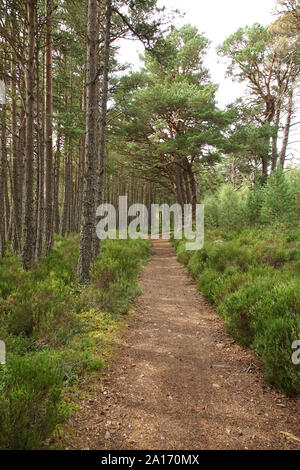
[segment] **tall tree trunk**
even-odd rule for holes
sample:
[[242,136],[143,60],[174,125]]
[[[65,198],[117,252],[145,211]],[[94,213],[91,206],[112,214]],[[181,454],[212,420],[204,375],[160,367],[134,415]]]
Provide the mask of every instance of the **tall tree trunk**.
[[59,223],[60,219],[59,214],[59,189],[60,171],[60,167],[61,145],[61,135],[59,131],[57,138],[57,141],[55,157],[54,177],[53,194],[53,229],[54,233],[58,234],[59,232]]
[[26,137],[25,160],[25,182],[26,186],[24,215],[23,238],[22,261],[22,265],[24,269],[29,269],[33,256],[33,241],[34,237],[33,228],[33,171],[34,149],[33,137],[34,131],[34,60],[35,38],[35,12],[36,2],[33,0],[27,0],[27,10],[28,30],[27,59],[25,76],[26,92]]
[[[82,212],[83,191],[84,185],[84,167],[85,145],[85,135],[81,136],[79,141],[78,156],[78,170],[77,193],[77,198],[76,215],[75,213],[76,221],[76,232],[80,231]],[[80,107],[81,110],[85,108],[86,98],[86,89],[83,82],[81,94]]]
[[6,143],[6,105],[3,103],[1,113],[1,153],[0,189],[0,252],[2,257],[6,256],[5,255],[6,245],[6,240],[5,219],[7,216],[5,209],[5,184],[7,176],[7,166]]
[[69,191],[70,197],[69,217],[68,226],[68,232],[71,233],[75,231],[74,226],[75,228],[74,208],[74,203],[75,199],[74,195],[73,174],[73,161],[72,159],[73,151],[70,152],[69,165],[70,183],[70,187]]
[[176,201],[183,209],[185,203],[182,185],[181,174],[180,176],[180,171],[179,167],[175,164],[174,166],[175,182],[175,187]]
[[[276,111],[275,101],[273,97],[269,96],[265,98],[265,123],[272,125],[273,121]],[[264,184],[267,179],[270,160],[269,151],[268,154],[262,157],[261,161],[262,167],[262,184]],[[270,145],[270,140],[268,137],[268,142]]]
[[[111,22],[112,9],[111,0],[107,0],[106,4],[105,23],[105,38],[103,54],[103,63],[102,86],[101,103],[100,101],[101,110],[99,136],[98,159],[98,168],[96,192],[96,204],[97,208],[102,202],[103,196],[103,179],[105,167],[106,139],[107,112],[108,92],[109,63],[110,53]],[[100,249],[100,240],[95,237],[94,252],[95,255],[99,253]]]
[[280,167],[283,168],[285,162],[290,131],[292,117],[293,109],[293,89],[291,89],[289,93],[288,105],[287,112],[286,121],[284,129],[283,139],[282,146],[280,154]]
[[[20,195],[19,193],[20,201],[20,215],[21,231],[22,233],[23,214],[23,210],[24,188],[24,173],[25,153],[24,148],[25,150],[25,142],[26,136],[25,138],[26,120],[26,110],[22,104],[20,112],[20,122],[19,131],[18,146],[19,168],[19,183]],[[23,93],[25,88],[24,79],[22,79],[22,83],[20,93]]]
[[3,187],[4,193],[5,213],[5,236],[6,242],[9,238],[9,233],[10,213],[10,203],[8,190],[7,173],[7,163],[6,144],[4,138],[3,141],[5,145],[3,145],[3,149],[5,146],[5,152],[1,152],[3,153],[4,163],[3,169],[4,173],[4,189]]
[[[44,79],[42,81],[42,91],[40,87],[39,58],[39,47],[36,47],[36,54],[35,58],[36,64],[36,104],[37,126],[37,173],[36,196],[36,236],[35,257],[38,261],[42,256],[43,250],[43,240],[44,218],[44,211],[45,207],[44,202],[44,126],[45,119],[44,115],[45,109],[43,99],[40,106],[40,93],[43,97],[44,89]],[[44,74],[45,54],[42,54],[42,77],[44,78]]]
[[52,85],[52,0],[46,0],[46,37],[45,60],[46,79],[45,94],[45,138],[44,140],[45,150],[45,214],[44,229],[45,253],[48,254],[52,248],[53,240],[53,229],[52,216],[53,210],[52,206],[53,188],[53,176],[52,133],[52,120],[53,108]]
[[97,135],[97,72],[96,68],[97,60],[97,44],[98,40],[97,33],[97,0],[88,0],[87,42],[87,67],[86,76],[87,84],[86,127],[85,160],[84,191],[80,246],[78,265],[78,278],[80,283],[88,283],[90,276],[90,266],[92,259],[92,247],[93,233],[95,229],[95,216],[94,212],[95,204],[95,196],[94,173],[97,155],[95,153]]
[[[64,143],[64,160],[63,183],[63,197],[62,204],[61,227],[61,235],[64,237],[67,231],[69,204],[69,167],[68,163],[70,144],[70,137],[66,137]],[[65,87],[64,94],[64,105],[66,110],[68,110],[68,97],[67,90]],[[67,58],[65,55],[64,62],[64,70],[65,76],[67,73]]]
[[[64,157],[64,177],[63,198],[63,202],[61,222],[61,235],[64,237],[69,229],[69,225],[68,222],[69,218],[70,202],[70,183],[69,160],[69,149],[67,149],[67,151]],[[67,146],[69,145],[67,142]]]
[[12,142],[11,154],[12,160],[12,186],[11,190],[12,196],[13,213],[12,211],[13,218],[12,222],[13,226],[13,230],[12,245],[15,252],[20,252],[21,246],[21,226],[20,203],[20,182],[19,159],[17,137],[17,114],[16,91],[15,81],[16,71],[14,66],[12,64],[11,69],[11,73],[12,77],[11,84],[11,91],[12,95],[11,100],[11,120]]
[[195,221],[196,215],[196,211],[198,200],[197,190],[196,183],[193,171],[191,165],[190,165],[188,170],[189,176],[190,186],[191,192],[191,196],[192,212],[193,218]]
[[280,122],[280,118],[281,108],[279,103],[276,113],[275,125],[276,127],[275,135],[272,136],[272,165],[271,169],[272,173],[276,168],[277,166],[278,156],[278,146],[277,148],[278,140],[278,131]]
[[84,180],[83,182],[84,168],[84,138],[83,136],[80,140],[79,153],[78,175],[77,190],[77,196],[76,217],[76,232],[80,231],[80,224],[82,212],[83,189],[84,185],[83,186]]

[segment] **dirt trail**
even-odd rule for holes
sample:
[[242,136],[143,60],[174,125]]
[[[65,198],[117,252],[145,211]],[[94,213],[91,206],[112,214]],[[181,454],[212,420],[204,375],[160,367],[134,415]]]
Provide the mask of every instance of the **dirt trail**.
[[67,448],[72,449],[291,449],[300,449],[300,443],[280,433],[287,432],[300,437],[300,401],[288,399],[264,383],[259,362],[247,351],[235,343],[226,332],[223,322],[198,291],[183,267],[176,260],[175,251],[169,242],[158,240],[152,242],[152,258],[139,277],[143,292],[138,302],[138,309],[120,343],[115,361],[104,379],[92,389],[71,424],[73,431],[67,439]]

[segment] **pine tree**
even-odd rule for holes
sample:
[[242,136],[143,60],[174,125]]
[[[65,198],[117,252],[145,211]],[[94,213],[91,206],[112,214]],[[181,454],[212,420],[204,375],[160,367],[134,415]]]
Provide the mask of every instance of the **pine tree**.
[[247,206],[247,213],[248,221],[252,224],[256,224],[260,222],[261,222],[261,211],[263,200],[264,189],[261,185],[261,184],[256,183],[249,193],[248,197]]
[[268,180],[263,190],[263,196],[261,214],[262,221],[266,223],[273,223],[294,222],[296,211],[295,202],[295,198],[291,189],[291,188],[286,179],[284,173],[281,169],[277,169],[272,174]]

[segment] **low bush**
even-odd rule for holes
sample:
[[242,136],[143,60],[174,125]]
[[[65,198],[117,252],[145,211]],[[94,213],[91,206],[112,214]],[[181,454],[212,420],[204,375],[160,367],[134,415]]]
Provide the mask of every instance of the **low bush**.
[[11,357],[6,367],[1,369],[0,378],[0,445],[1,449],[30,449],[38,447],[43,439],[47,437],[61,420],[63,416],[61,412],[61,393],[63,385],[62,370],[58,362],[45,351],[20,357]]
[[297,279],[293,281],[279,282],[268,289],[260,299],[255,302],[251,309],[252,326],[255,331],[254,346],[264,364],[266,377],[270,382],[275,384],[281,389],[290,394],[300,391],[300,376],[299,367],[294,364],[291,360],[291,345],[295,340],[300,338],[300,283]]
[[271,289],[274,284],[274,277],[257,277],[249,275],[246,283],[242,285],[232,293],[227,295],[218,308],[219,313],[224,317],[228,330],[235,339],[245,345],[250,346],[252,345],[255,335],[256,330],[253,326],[252,315],[252,306],[261,299],[264,298],[265,292]]
[[56,237],[53,249],[49,256],[29,271],[25,272],[19,268],[20,261],[16,256],[12,255],[0,260],[0,338],[5,341],[7,352],[7,365],[0,368],[0,449],[31,449],[41,447],[43,441],[67,415],[68,409],[62,399],[62,391],[67,387],[76,385],[77,381],[94,371],[98,372],[102,367],[112,332],[116,331],[123,314],[128,313],[132,302],[140,292],[136,279],[141,267],[149,259],[150,247],[148,240],[106,240],[102,242],[100,256],[93,262],[90,285],[82,287],[76,283],[76,272],[79,242],[78,235],[67,238]]
[[176,241],[175,245],[178,253],[178,260],[184,263],[192,277],[197,280],[198,287],[209,301],[217,306],[218,313],[224,318],[227,329],[236,341],[255,350],[263,363],[266,378],[284,392],[290,395],[300,395],[300,369],[291,361],[293,341],[300,339],[300,284],[297,278],[300,264],[300,238],[298,233],[293,232],[291,237],[283,230],[268,228],[259,231],[249,228],[238,232],[207,230],[205,245],[201,251],[185,252],[185,241]]

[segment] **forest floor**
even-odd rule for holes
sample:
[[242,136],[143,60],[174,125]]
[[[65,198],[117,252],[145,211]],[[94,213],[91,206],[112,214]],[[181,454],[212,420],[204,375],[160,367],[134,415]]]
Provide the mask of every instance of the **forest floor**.
[[69,431],[65,437],[65,448],[70,449],[190,449],[300,449],[300,426],[300,401],[287,398],[264,381],[260,363],[252,353],[235,343],[225,330],[224,322],[200,293],[184,268],[176,260],[176,253],[169,242],[161,240],[152,241],[151,259],[138,280],[144,292],[138,301],[137,310],[129,321],[129,327],[118,341],[118,347],[114,361],[101,379],[89,385],[77,411],[69,424]]

